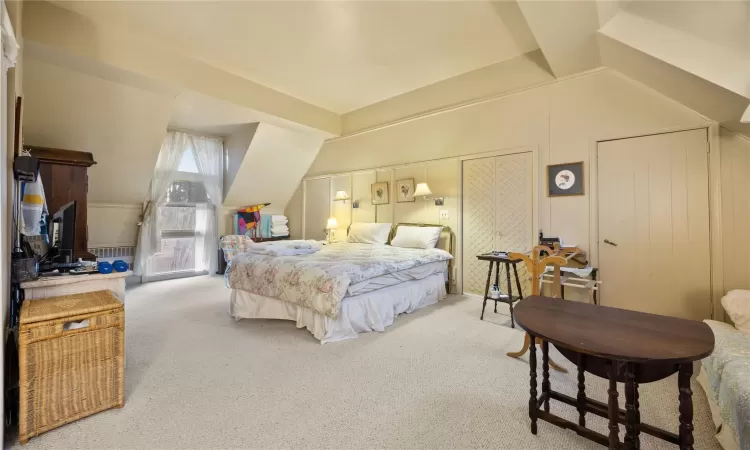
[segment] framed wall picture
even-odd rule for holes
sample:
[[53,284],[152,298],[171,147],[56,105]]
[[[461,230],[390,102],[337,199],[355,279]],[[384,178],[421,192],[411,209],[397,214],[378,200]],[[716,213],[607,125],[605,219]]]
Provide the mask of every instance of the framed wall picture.
[[414,178],[409,178],[396,181],[397,197],[397,203],[409,202],[413,202],[416,200],[414,199],[415,183]]
[[583,161],[579,162],[550,165],[547,166],[547,174],[548,196],[552,197],[559,196],[567,196],[584,195]]
[[379,182],[371,184],[371,188],[372,204],[377,205],[388,204],[389,202],[388,182]]

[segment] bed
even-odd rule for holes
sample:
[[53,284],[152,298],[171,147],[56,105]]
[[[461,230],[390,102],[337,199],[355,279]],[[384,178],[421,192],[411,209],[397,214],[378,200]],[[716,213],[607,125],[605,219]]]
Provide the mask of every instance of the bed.
[[750,449],[750,443],[750,365],[750,336],[725,323],[711,320],[704,320],[712,329],[715,339],[715,348],[713,354],[702,360],[701,369],[696,380],[705,392],[716,428],[716,438],[724,450]]
[[438,225],[401,223],[390,229],[388,240],[390,244],[400,227],[440,227],[441,231],[435,248],[402,248],[389,245],[342,242],[324,246],[315,254],[288,256],[271,256],[237,251],[232,257],[225,275],[230,292],[230,315],[237,320],[255,318],[292,320],[298,328],[307,328],[315,338],[325,343],[354,338],[360,333],[374,331],[381,332],[393,323],[396,316],[435,304],[446,297],[451,284],[454,244],[454,236],[449,228]]

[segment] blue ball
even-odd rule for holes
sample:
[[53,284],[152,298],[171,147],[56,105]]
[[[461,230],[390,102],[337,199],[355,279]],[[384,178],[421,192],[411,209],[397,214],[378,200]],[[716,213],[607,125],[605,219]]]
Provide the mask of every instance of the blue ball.
[[102,261],[97,264],[97,268],[99,272],[100,273],[104,274],[108,274],[112,273],[114,268],[112,264],[106,261]]
[[115,260],[113,263],[114,270],[118,272],[123,272],[128,271],[129,267],[128,263],[122,260]]

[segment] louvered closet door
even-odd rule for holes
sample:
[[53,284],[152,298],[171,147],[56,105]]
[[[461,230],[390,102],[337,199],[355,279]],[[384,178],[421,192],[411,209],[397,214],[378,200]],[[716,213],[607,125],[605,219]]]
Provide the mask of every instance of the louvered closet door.
[[[480,294],[484,293],[489,263],[477,260],[476,256],[493,250],[512,251],[529,251],[533,240],[532,218],[533,206],[533,189],[532,154],[530,152],[463,161],[463,288],[465,292]],[[519,264],[519,275],[525,284],[525,269]],[[500,287],[504,292],[507,288],[504,277]]]
[[[532,153],[528,152],[497,157],[495,161],[496,197],[495,222],[495,249],[500,251],[529,252],[533,246],[534,235],[533,224],[533,192]],[[529,294],[527,275],[525,264],[518,264],[517,269],[524,293]],[[502,292],[507,292],[507,277],[502,277],[500,288]],[[512,278],[514,295],[518,295],[514,277]]]
[[495,244],[495,221],[496,217],[495,206],[495,182],[496,162],[494,157],[468,160],[463,161],[463,291],[471,293],[480,294],[484,293],[487,272],[489,263],[477,260],[476,255],[492,251]]

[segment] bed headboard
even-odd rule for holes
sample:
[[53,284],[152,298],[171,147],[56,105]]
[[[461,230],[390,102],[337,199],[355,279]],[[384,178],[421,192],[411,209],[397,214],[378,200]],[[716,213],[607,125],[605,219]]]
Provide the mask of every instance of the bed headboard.
[[444,250],[450,253],[455,257],[454,251],[455,249],[454,235],[450,227],[438,224],[412,223],[397,223],[392,228],[389,237],[389,243],[395,237],[397,228],[400,226],[419,227],[441,227],[442,229],[440,236],[435,247]]
[[[456,256],[455,251],[455,235],[449,226],[438,224],[414,223],[398,223],[392,226],[388,239],[389,245],[396,233],[396,229],[400,226],[433,227],[441,227],[442,229],[440,236],[436,244],[436,248],[444,250],[455,256],[453,260],[449,261],[448,266],[448,277],[449,279],[447,288],[450,293],[450,288],[453,284],[453,269]],[[347,235],[350,233],[351,223],[347,228]]]
[[453,269],[456,257],[455,250],[455,235],[449,226],[438,224],[414,223],[397,223],[392,227],[388,242],[390,242],[395,237],[397,228],[400,226],[423,227],[441,227],[442,229],[436,247],[437,248],[444,250],[454,256],[454,259],[448,262],[448,282],[446,287],[449,293],[450,292],[450,288],[453,284]]

